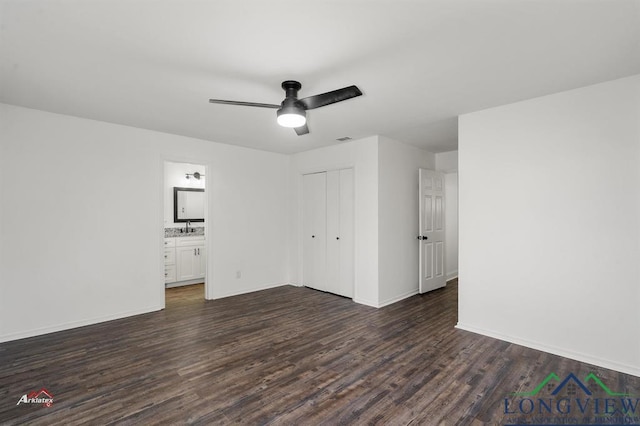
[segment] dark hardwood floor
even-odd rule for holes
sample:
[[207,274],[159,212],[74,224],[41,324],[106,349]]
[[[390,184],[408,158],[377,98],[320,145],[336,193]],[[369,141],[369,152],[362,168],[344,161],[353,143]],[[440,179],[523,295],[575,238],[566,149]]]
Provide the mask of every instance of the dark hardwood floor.
[[[563,378],[572,373],[583,380],[592,371],[611,391],[640,396],[640,378],[626,375],[456,329],[457,284],[454,280],[444,289],[413,297],[381,309],[362,306],[344,298],[308,289],[288,286],[212,301],[204,301],[202,285],[167,290],[167,309],[157,312],[17,341],[0,344],[0,424],[241,424],[326,425],[347,424],[468,424],[473,425],[513,423],[515,414],[505,413],[505,399],[513,393],[532,390],[552,372]],[[17,404],[22,395],[45,388],[53,395],[54,405]]]

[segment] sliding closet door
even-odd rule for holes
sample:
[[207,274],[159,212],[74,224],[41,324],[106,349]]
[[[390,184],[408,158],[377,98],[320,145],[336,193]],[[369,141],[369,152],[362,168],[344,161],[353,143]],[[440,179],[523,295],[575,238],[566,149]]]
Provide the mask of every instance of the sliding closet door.
[[303,284],[308,287],[324,291],[328,291],[326,287],[326,254],[327,250],[326,241],[327,211],[327,189],[326,172],[303,175]]
[[353,169],[343,169],[327,172],[327,291],[343,296],[352,298],[354,294],[354,196]]

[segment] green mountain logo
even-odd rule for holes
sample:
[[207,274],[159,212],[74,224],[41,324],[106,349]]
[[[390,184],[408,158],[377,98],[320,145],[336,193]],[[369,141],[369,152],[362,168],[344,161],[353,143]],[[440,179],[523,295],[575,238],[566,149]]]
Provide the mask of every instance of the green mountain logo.
[[594,381],[599,387],[605,391],[608,395],[613,396],[630,396],[629,394],[623,393],[612,392],[594,373],[589,373],[584,380],[585,383],[589,383],[590,380]]
[[572,383],[582,390],[587,395],[592,395],[592,393],[587,386],[591,381],[599,387],[609,396],[630,396],[630,394],[614,392],[609,389],[595,374],[591,372],[581,382],[572,372],[563,380],[555,373],[551,373],[531,391],[527,392],[520,392],[512,393],[512,396],[518,396],[522,397],[527,396],[535,396],[546,386],[555,382],[559,383],[550,394],[552,395],[557,395],[567,384]]

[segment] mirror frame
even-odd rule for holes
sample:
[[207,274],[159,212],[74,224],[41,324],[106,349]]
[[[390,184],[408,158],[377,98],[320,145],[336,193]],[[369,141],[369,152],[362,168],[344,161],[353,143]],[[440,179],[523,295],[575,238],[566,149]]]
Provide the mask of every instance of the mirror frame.
[[173,199],[174,211],[174,223],[197,222],[205,222],[204,218],[188,219],[178,219],[178,191],[202,192],[205,192],[205,189],[201,188],[194,188],[174,187],[174,195]]

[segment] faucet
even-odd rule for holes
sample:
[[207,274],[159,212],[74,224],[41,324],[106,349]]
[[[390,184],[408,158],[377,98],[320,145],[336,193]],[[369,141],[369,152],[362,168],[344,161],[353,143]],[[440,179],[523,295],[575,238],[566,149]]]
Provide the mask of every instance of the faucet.
[[189,231],[190,222],[188,219],[186,222],[186,228],[185,230],[188,235]]

